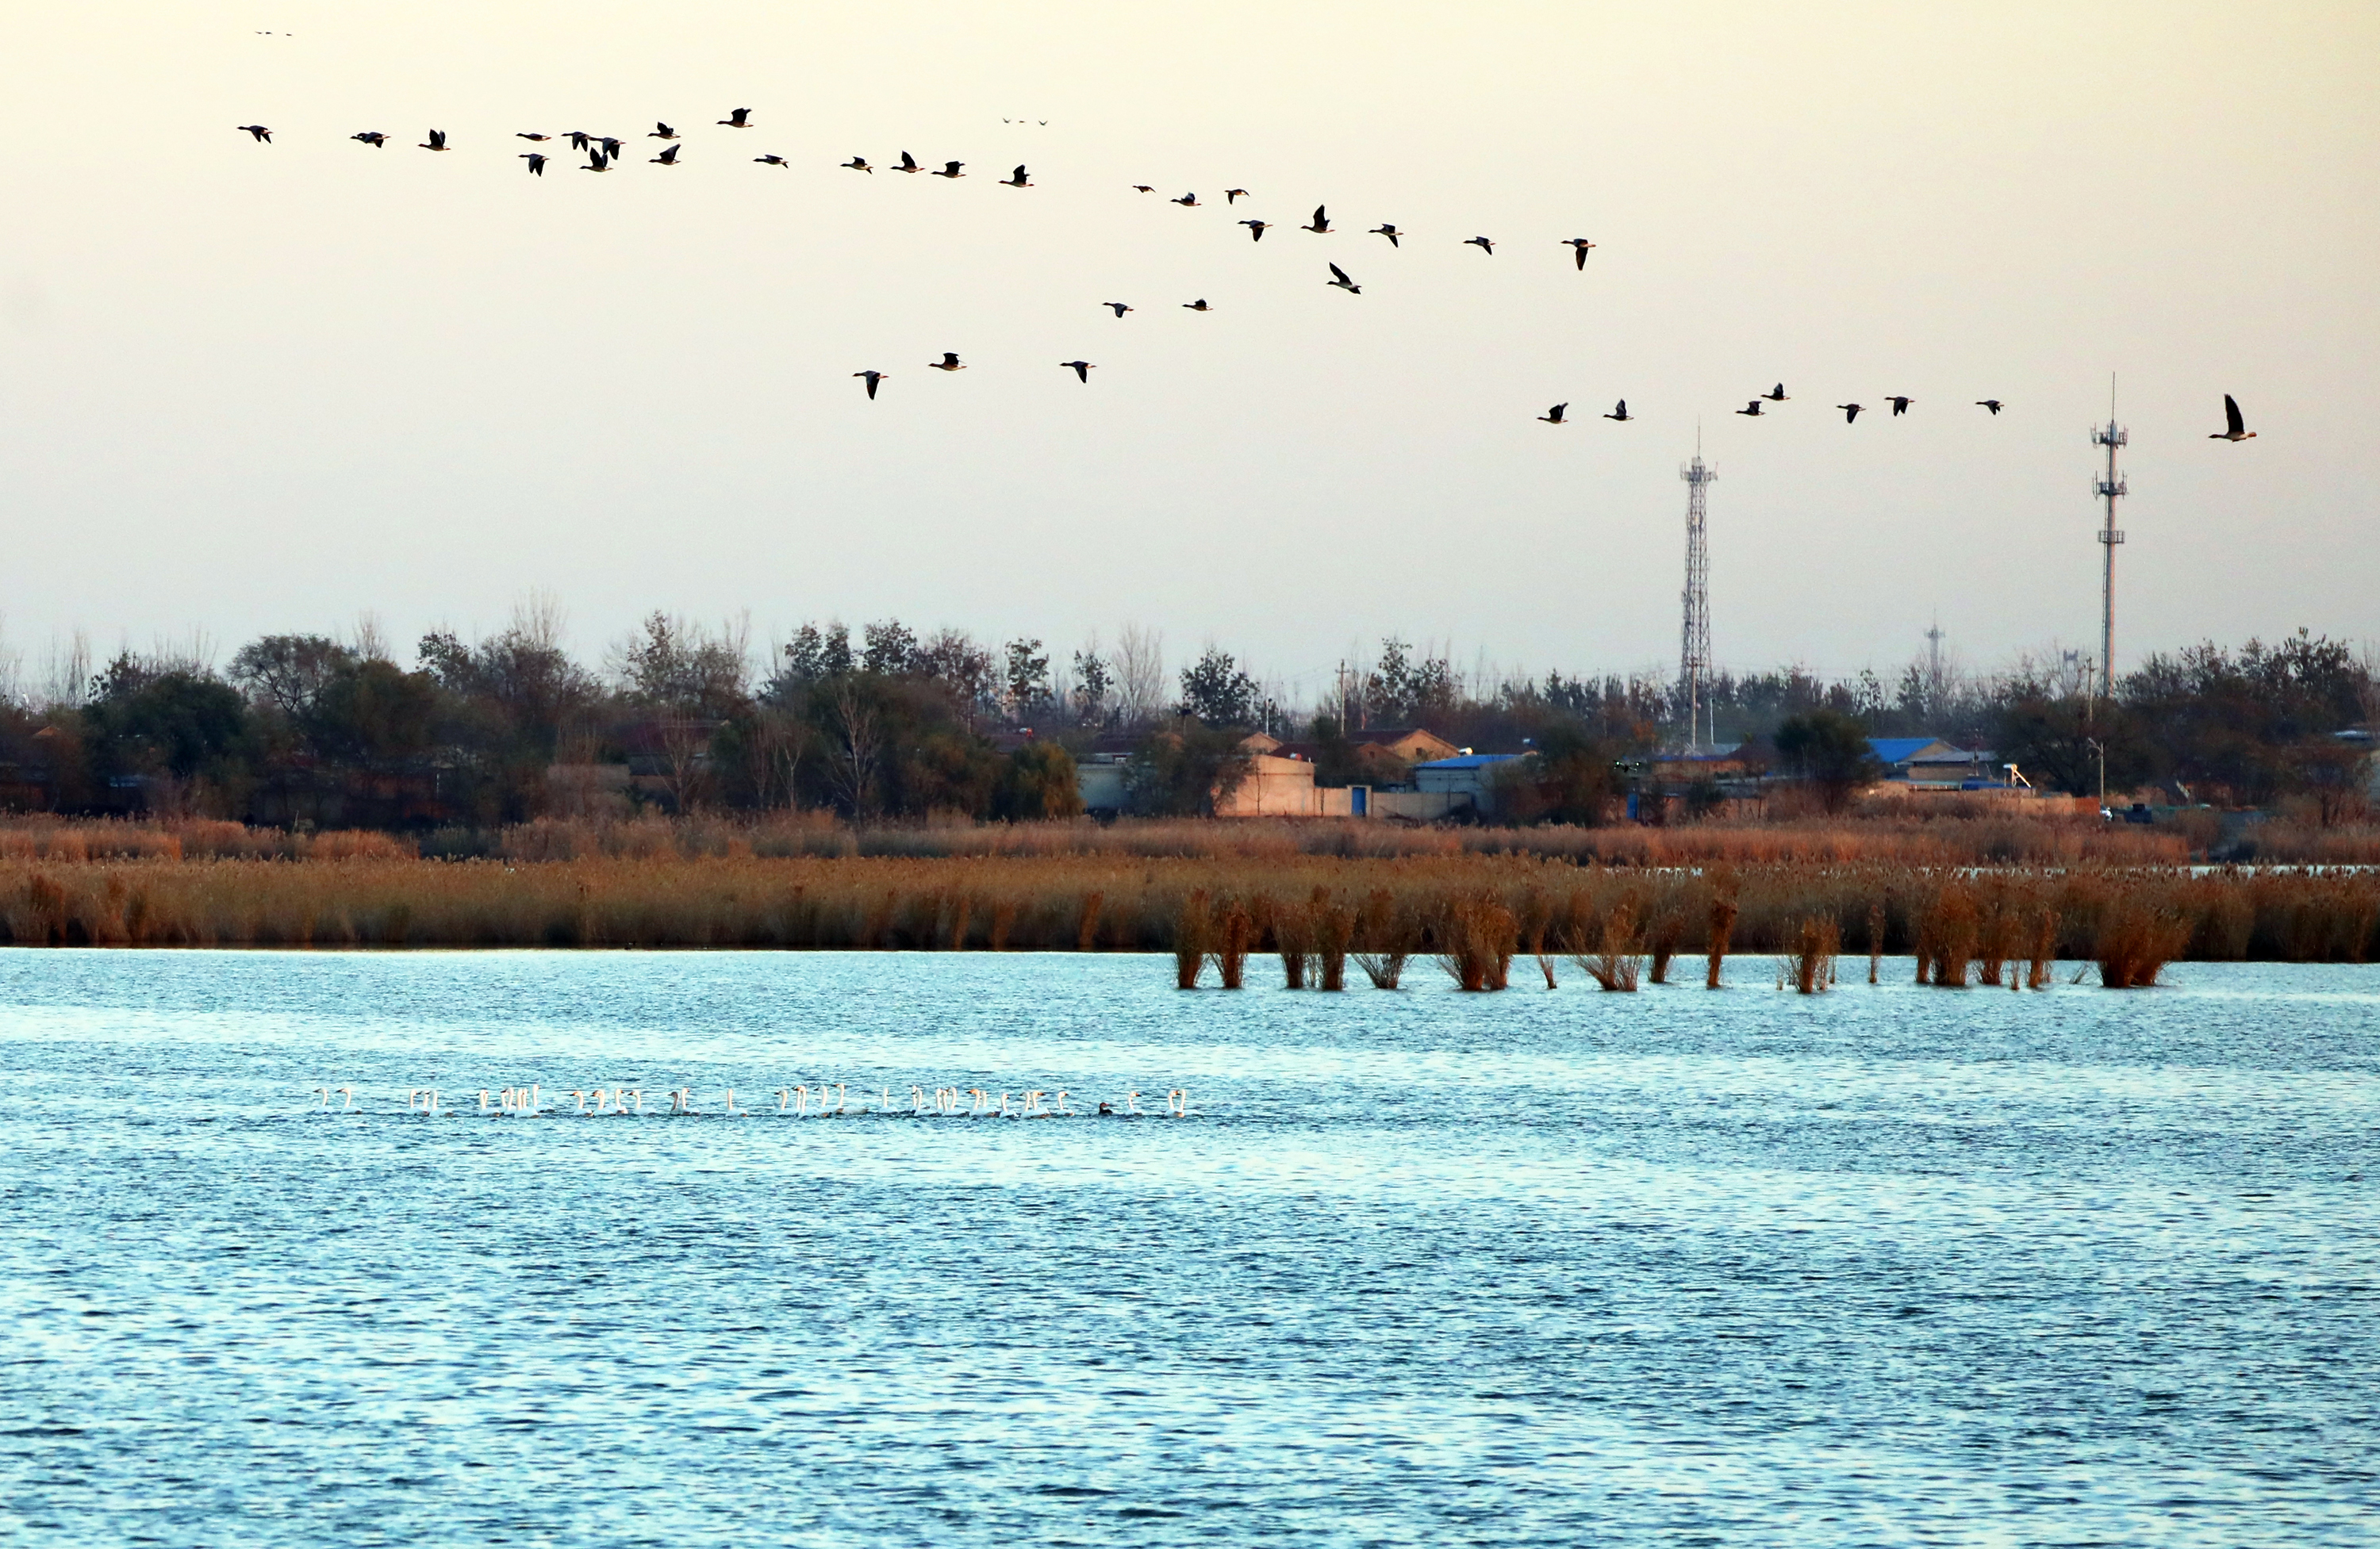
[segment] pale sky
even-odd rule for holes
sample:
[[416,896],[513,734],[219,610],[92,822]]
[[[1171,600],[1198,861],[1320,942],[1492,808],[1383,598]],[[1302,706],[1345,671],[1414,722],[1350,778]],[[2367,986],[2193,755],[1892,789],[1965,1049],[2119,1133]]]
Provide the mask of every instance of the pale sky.
[[[1685,491],[1677,472],[1700,435],[1710,462],[1715,650],[1729,668],[1897,669],[1935,616],[1969,662],[2097,637],[2095,450],[2112,373],[2130,432],[2117,655],[2294,629],[2376,635],[2374,370],[2380,353],[2380,8],[2367,5],[1192,4],[136,4],[82,0],[0,21],[12,151],[0,165],[0,614],[30,669],[58,633],[87,628],[100,650],[205,632],[224,651],[265,630],[491,630],[531,590],[557,595],[589,657],[647,611],[751,618],[758,640],[823,615],[1043,636],[1061,652],[1127,621],[1163,630],[1176,657],[1210,637],[1306,693],[1349,647],[1392,632],[1534,671],[1675,667]],[[623,135],[629,162],[598,177],[566,153],[532,179],[516,130]],[[903,151],[968,163],[960,182],[839,168]],[[649,165],[657,118],[683,130],[683,166]],[[2259,439],[2213,442],[2228,390]],[[1791,398],[1755,421],[1731,412],[1780,379]],[[1327,200],[1336,235],[1294,229]],[[872,404],[851,372],[891,374]],[[1599,244],[1580,274],[1563,238]],[[1365,289],[1330,289],[1332,259]]]

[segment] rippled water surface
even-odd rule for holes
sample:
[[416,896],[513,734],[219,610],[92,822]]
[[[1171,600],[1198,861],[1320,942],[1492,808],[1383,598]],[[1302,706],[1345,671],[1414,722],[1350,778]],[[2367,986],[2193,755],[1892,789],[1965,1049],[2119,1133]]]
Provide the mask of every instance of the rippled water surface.
[[[1459,996],[1433,970],[1398,994],[1176,993],[1168,959],[1017,955],[56,952],[0,950],[0,1539],[73,1543],[2374,1543],[2380,1516],[2380,969],[2195,965],[2157,992],[1952,993],[1852,984],[1810,1000],[1750,986]],[[1070,1107],[1187,1089],[1189,1118],[911,1118],[910,1086],[1068,1091]],[[578,1117],[571,1090],[690,1088],[695,1116]],[[780,1117],[776,1088],[846,1083],[850,1115]],[[537,1083],[539,1118],[481,1117],[478,1092]],[[405,1089],[436,1086],[445,1115],[406,1112]]]

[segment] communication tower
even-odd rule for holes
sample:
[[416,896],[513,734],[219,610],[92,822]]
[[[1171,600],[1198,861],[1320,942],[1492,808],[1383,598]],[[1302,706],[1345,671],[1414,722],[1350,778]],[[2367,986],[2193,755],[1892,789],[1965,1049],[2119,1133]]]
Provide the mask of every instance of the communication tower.
[[1688,699],[1687,749],[1692,752],[1703,748],[1703,691],[1712,667],[1707,586],[1706,487],[1718,475],[1703,462],[1698,446],[1693,460],[1682,467],[1681,477],[1690,487],[1680,678]]
[[2112,388],[2110,421],[2092,431],[2093,444],[2106,448],[2107,465],[2105,476],[2095,480],[2095,494],[2105,502],[2105,520],[2096,536],[2104,553],[2102,650],[2099,665],[2098,695],[2113,699],[2113,669],[2114,548],[2125,542],[2125,533],[2116,526],[2116,502],[2128,494],[2127,482],[2119,471],[2117,454],[2128,442],[2128,431],[2115,421]]

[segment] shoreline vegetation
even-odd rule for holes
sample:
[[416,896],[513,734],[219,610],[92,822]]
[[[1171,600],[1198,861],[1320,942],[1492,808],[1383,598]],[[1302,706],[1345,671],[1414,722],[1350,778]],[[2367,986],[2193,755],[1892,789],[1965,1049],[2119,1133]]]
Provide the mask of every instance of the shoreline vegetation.
[[1342,824],[1084,823],[869,830],[818,822],[532,823],[481,835],[461,858],[377,831],[298,834],[219,822],[143,823],[0,820],[0,943],[19,946],[680,948],[1160,952],[1175,956],[1178,983],[1240,985],[1257,968],[1293,987],[1345,988],[1353,961],[1362,981],[1394,988],[1417,966],[1441,968],[1464,989],[1504,989],[1517,962],[1550,986],[1573,974],[1609,991],[1694,978],[1820,993],[1858,958],[1914,957],[1924,983],[2046,987],[2056,962],[2090,962],[2108,987],[2146,986],[2173,960],[2366,962],[2380,926],[2380,874],[2329,868],[2192,868],[2175,836],[2070,823],[1862,824],[1654,829],[1399,829]]

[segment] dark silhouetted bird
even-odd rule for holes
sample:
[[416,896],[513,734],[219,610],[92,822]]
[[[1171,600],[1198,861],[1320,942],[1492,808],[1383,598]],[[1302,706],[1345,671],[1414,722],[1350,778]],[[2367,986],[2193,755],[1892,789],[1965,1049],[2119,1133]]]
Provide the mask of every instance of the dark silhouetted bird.
[[1248,190],[1237,188],[1225,189],[1227,204],[1235,204],[1237,199],[1241,197],[1248,197]]
[[730,117],[718,121],[721,126],[741,128],[750,127],[749,117],[750,108],[737,108],[731,111]]
[[966,175],[960,170],[965,163],[958,161],[945,162],[943,168],[934,171],[929,175],[948,179],[957,179]]
[[864,380],[867,395],[871,401],[876,398],[879,385],[887,374],[874,369],[855,372],[853,376]]
[[602,137],[600,141],[600,146],[607,161],[616,163],[621,159],[623,151],[623,142],[615,137]]
[[1905,395],[1888,396],[1885,401],[1891,405],[1892,417],[1901,417],[1914,400]]
[[1270,224],[1258,219],[1249,219],[1237,223],[1250,228],[1252,240],[1260,240],[1265,231],[1270,228]]
[[861,156],[856,155],[850,161],[839,164],[846,168],[872,174],[874,168]]
[[649,159],[653,163],[674,166],[677,163],[676,159],[682,147],[678,144],[670,144],[658,156]]
[[[540,133],[516,132],[515,137],[538,143],[548,142],[552,137]],[[576,149],[585,149],[582,144]]]
[[2210,433],[2209,439],[2221,439],[2235,442],[2254,437],[2259,433],[2245,430],[2242,414],[2233,396],[2226,393],[2224,400],[2228,430],[2222,432]]
[[658,138],[667,140],[674,140],[679,139],[677,132],[664,122],[657,122],[656,128],[645,138]]
[[946,371],[953,371],[965,369],[955,352],[945,352],[941,361],[929,363],[929,368]]
[[1002,185],[1020,188],[1033,186],[1027,178],[1026,165],[1020,163],[1014,169],[1010,178],[1002,180]]
[[263,143],[270,142],[272,139],[272,131],[264,126],[252,124],[251,125],[236,127],[240,132],[249,132],[255,142]]
[[1153,186],[1142,185],[1132,185],[1133,189],[1145,194],[1155,191]]
[[1392,247],[1401,247],[1400,238],[1402,234],[1393,224],[1384,223],[1381,226],[1370,229],[1370,234],[1381,235],[1391,242]]
[[1092,363],[1079,359],[1060,363],[1062,369],[1074,369],[1081,381],[1087,383],[1087,371],[1093,368]]
[[1476,236],[1469,239],[1464,239],[1464,245],[1472,245],[1480,247],[1485,252],[1492,256],[1493,248],[1493,244],[1491,240],[1483,236]]
[[913,174],[926,170],[905,150],[900,156],[900,162],[892,170]]
[[590,160],[579,169],[601,173],[608,171],[611,164],[611,159],[600,150],[590,149],[588,153]]
[[521,153],[520,158],[526,160],[528,163],[527,170],[533,175],[541,176],[548,160],[547,156],[540,152]]
[[1847,424],[1854,423],[1859,414],[1864,411],[1864,405],[1853,403],[1834,405],[1844,412]]
[[1576,268],[1583,271],[1588,254],[1597,245],[1588,239],[1581,238],[1565,239],[1564,245],[1571,246],[1574,251]]
[[584,131],[570,131],[566,137],[571,142],[573,150],[584,152],[589,151],[591,138],[589,134]]
[[1113,310],[1117,319],[1121,320],[1126,313],[1135,309],[1126,304],[1120,302],[1111,301],[1100,304]]
[[1212,309],[1208,302],[1202,297],[1191,303],[1182,304],[1185,309],[1189,309],[1205,312]]
[[1186,207],[1198,207],[1199,201],[1194,192],[1187,192],[1183,196],[1173,199],[1169,201]]
[[448,150],[445,132],[438,129],[428,130],[429,139],[424,142],[420,142],[417,147],[436,151],[443,151]]
[[1761,399],[1755,398],[1748,403],[1746,407],[1733,412],[1739,415],[1752,417],[1760,417],[1763,411]]
[[357,133],[349,138],[376,148],[383,148],[387,139],[384,133],[375,131]]
[[2000,401],[1996,399],[1976,401],[1976,406],[1985,406],[1993,417],[1997,417],[2005,405]]
[[1781,381],[1761,396],[1770,401],[1777,402],[1789,401]]
[[783,168],[790,167],[790,163],[783,157],[771,153],[754,158],[755,163],[773,165]]
[[1614,410],[1602,417],[1616,421],[1626,422],[1634,418],[1629,414],[1625,400],[1623,399],[1618,402]]
[[1316,234],[1329,234],[1331,229],[1328,220],[1325,206],[1318,205],[1314,212],[1312,223],[1299,228]]
[[1547,413],[1536,418],[1544,422],[1560,425],[1565,422],[1565,416],[1568,405],[1566,402],[1552,405]]
[[1328,284],[1354,294],[1360,294],[1360,288],[1335,262],[1328,265],[1333,277]]

